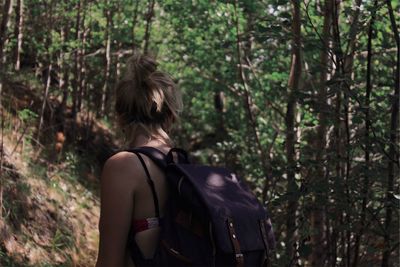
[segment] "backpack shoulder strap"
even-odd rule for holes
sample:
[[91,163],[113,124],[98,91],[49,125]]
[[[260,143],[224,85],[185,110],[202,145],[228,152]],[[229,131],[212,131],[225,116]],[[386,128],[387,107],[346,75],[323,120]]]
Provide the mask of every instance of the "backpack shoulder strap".
[[167,167],[167,160],[166,162],[167,157],[164,153],[157,149],[153,147],[143,146],[144,147],[140,147],[124,150],[130,152],[137,154],[138,153],[139,153],[143,154],[150,158],[157,166],[163,170]]
[[156,217],[160,218],[159,203],[158,198],[154,183],[151,177],[147,167],[143,158],[140,154],[143,154],[149,157],[158,166],[162,169],[165,169],[167,164],[166,163],[166,157],[162,152],[157,149],[150,147],[139,147],[141,148],[130,149],[125,151],[131,152],[136,154],[140,161],[145,171],[148,185],[149,185],[152,193],[154,204]]
[[152,193],[154,204],[155,210],[155,214],[158,219],[160,217],[159,204],[158,197],[156,192],[155,187],[153,180],[152,180],[147,167],[140,153],[134,152],[132,152],[136,154],[140,161],[144,169],[146,174],[147,182],[149,185]]

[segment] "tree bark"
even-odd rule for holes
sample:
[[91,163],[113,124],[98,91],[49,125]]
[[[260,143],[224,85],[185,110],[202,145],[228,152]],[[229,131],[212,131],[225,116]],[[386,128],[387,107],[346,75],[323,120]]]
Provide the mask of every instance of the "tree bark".
[[[341,218],[343,215],[343,210],[338,208],[343,200],[343,196],[345,196],[345,187],[346,165],[347,167],[347,178],[349,175],[349,169],[350,165],[349,150],[346,150],[346,141],[349,145],[349,134],[344,139],[344,133],[348,124],[348,108],[345,102],[342,95],[346,93],[345,84],[341,79],[337,79],[337,77],[345,77],[344,64],[344,59],[341,41],[339,23],[341,0],[332,2],[332,34],[334,58],[334,68],[332,68],[332,77],[334,77],[334,82],[331,88],[336,91],[335,105],[335,109],[333,133],[333,142],[332,144],[334,153],[335,173],[332,177],[331,181],[329,201],[333,201],[336,205],[330,209],[332,218]],[[330,234],[327,239],[327,244],[331,247],[330,252],[330,261],[332,266],[336,266],[337,254],[338,233],[340,225],[337,220],[332,220],[332,230],[327,229],[327,234]],[[329,218],[327,215],[326,217],[327,221]]]
[[370,99],[372,88],[371,78],[372,46],[373,30],[377,8],[378,1],[376,0],[374,2],[374,7],[372,11],[371,18],[369,26],[368,35],[367,52],[368,50],[367,63],[366,84],[365,109],[365,145],[364,154],[365,164],[364,181],[362,191],[362,199],[360,219],[360,228],[358,232],[355,237],[354,259],[352,266],[354,267],[358,266],[359,262],[359,257],[360,245],[362,237],[364,233],[366,220],[366,214],[367,204],[369,200],[369,194],[370,180],[369,182],[370,158],[371,147],[370,140],[370,130],[371,126],[370,119]]
[[[119,80],[121,73],[121,66],[122,52],[121,54],[122,47],[122,43],[118,38],[117,43],[117,47],[116,66],[116,79]],[[117,17],[118,23],[122,23],[121,22],[122,6],[120,2],[117,2]]]
[[154,16],[154,10],[155,0],[149,0],[148,6],[148,10],[146,16],[146,23],[144,39],[144,44],[143,48],[144,54],[148,54],[148,49],[150,36],[152,20]]
[[[77,115],[78,109],[78,95],[80,83],[81,70],[80,57],[80,47],[77,47],[74,53],[74,78],[72,84],[73,88],[72,97],[72,113],[73,121],[75,121]],[[81,33],[81,20],[82,4],[82,0],[78,0],[77,2],[76,9],[77,14],[75,24],[75,40],[78,44],[80,43]]]
[[320,184],[326,182],[323,180],[325,176],[324,171],[326,163],[325,159],[326,141],[326,137],[327,117],[326,113],[327,101],[327,91],[326,84],[329,66],[329,62],[328,58],[330,33],[332,18],[333,0],[325,0],[324,5],[324,19],[322,36],[323,48],[321,52],[320,59],[321,72],[320,75],[320,88],[317,94],[317,101],[319,105],[318,118],[318,123],[315,144],[310,145],[315,146],[316,156],[316,165],[314,177],[312,177],[314,186],[316,190],[313,203],[313,208],[311,212],[311,227],[315,233],[311,235],[312,252],[310,256],[311,266],[319,267],[324,266],[324,258],[325,246],[324,242],[325,238],[324,223],[323,225],[324,215],[324,211],[320,204],[324,201],[324,192],[318,190]]
[[112,14],[110,6],[109,8],[110,3],[108,0],[106,1],[107,5],[106,4],[107,8],[105,11],[106,20],[105,39],[105,44],[106,50],[105,57],[104,82],[102,90],[101,107],[100,113],[102,117],[106,114],[107,108],[107,104],[109,92],[109,80],[110,76],[111,60],[111,36],[112,18]]
[[51,76],[52,68],[52,64],[50,63],[48,68],[48,72],[47,79],[44,92],[43,99],[40,116],[39,121],[38,129],[37,134],[37,138],[38,142],[40,141],[41,129],[43,124],[44,118],[44,113],[47,102],[49,89],[50,88]]
[[14,61],[15,59],[15,69],[16,71],[20,70],[20,54],[22,47],[23,37],[23,33],[24,13],[24,4],[23,0],[17,0],[16,15],[15,24],[15,28],[14,33],[15,31],[15,36],[17,39],[17,44],[15,48]]
[[[399,129],[399,118],[400,86],[400,37],[393,10],[390,0],[386,1],[388,7],[392,30],[393,32],[397,47],[397,53],[396,66],[394,70],[394,79],[395,83],[394,88],[394,94],[392,100],[391,114],[390,133],[389,155],[388,160],[388,175],[386,197],[386,207],[385,226],[384,247],[382,255],[382,261],[381,266],[386,267],[390,266],[391,244],[392,240],[390,231],[392,226],[393,208],[394,180],[397,175],[398,179],[399,161],[399,153],[398,149],[399,139],[398,133]],[[398,229],[395,229],[396,232]]]
[[135,31],[136,31],[137,18],[139,6],[140,0],[133,0],[135,4],[133,15],[132,28],[132,50],[133,52],[136,48],[136,43],[135,39],[136,35]]
[[235,17],[236,39],[236,44],[238,67],[238,78],[243,87],[243,99],[246,113],[249,120],[249,128],[250,134],[254,139],[256,146],[256,152],[260,158],[263,172],[266,180],[264,186],[263,191],[263,195],[268,189],[268,182],[272,176],[271,174],[272,170],[264,150],[262,146],[260,141],[259,132],[256,119],[253,113],[252,106],[253,108],[253,101],[247,81],[246,75],[244,71],[242,59],[242,52],[240,36],[239,27],[239,21],[237,9],[238,7],[238,0],[236,0],[234,6]]
[[80,44],[78,50],[79,69],[77,70],[79,73],[78,78],[79,76],[78,84],[77,112],[81,112],[83,94],[86,81],[86,76],[85,78],[86,73],[85,58],[84,58],[86,42],[88,31],[89,30],[85,28],[85,22],[87,10],[86,9],[86,0],[84,0],[82,4],[82,16],[80,24],[81,33],[79,38],[79,42]]
[[[58,60],[59,70],[59,88],[62,93],[62,99],[60,107],[60,111],[62,118],[62,122],[64,119],[67,102],[68,96],[68,69],[67,65],[65,61],[65,52],[63,47],[60,51]],[[62,27],[60,34],[62,44],[66,42],[68,38],[68,29],[67,25],[66,27]]]
[[[10,15],[11,15],[13,6],[13,1],[11,0],[5,0],[5,2],[3,6],[2,18],[0,26],[0,65],[3,66],[4,60],[4,48],[6,43],[7,37],[7,33]],[[0,71],[2,71],[2,67],[0,67]]]
[[[2,15],[2,19],[0,25],[0,106],[1,106],[3,99],[3,69],[4,64],[3,63],[4,47],[6,42],[7,34],[7,28],[10,15],[12,11],[12,0],[5,0],[3,7]],[[0,180],[2,176],[3,165],[4,149],[3,143],[4,133],[4,117],[3,108],[0,108],[1,112],[1,132],[0,155]],[[0,184],[0,209],[3,210],[3,189],[1,181]],[[2,211],[0,211],[0,218],[2,218]]]
[[[350,131],[352,118],[351,120],[352,109],[348,91],[352,90],[351,82],[353,79],[353,67],[356,43],[359,24],[359,19],[361,0],[356,0],[352,8],[354,11],[349,20],[350,27],[347,41],[348,41],[344,56],[343,69],[347,90],[344,91],[344,102],[348,104],[344,106],[346,133],[346,147],[350,147],[350,141],[353,135]],[[342,256],[347,266],[350,266],[351,260],[351,237],[351,229],[346,229],[344,233],[341,231],[337,234],[341,239],[340,243],[341,243]],[[344,186],[346,199],[348,206],[355,205],[351,199],[349,186],[350,178],[351,162],[349,150],[347,148],[346,159],[346,174],[344,178]],[[351,215],[344,212],[340,212],[340,224],[346,223],[347,225],[351,225]],[[332,266],[336,266],[336,249],[332,256]],[[337,236],[332,236],[334,240]]]
[[292,14],[293,18],[292,25],[292,31],[293,35],[292,44],[292,53],[291,66],[289,78],[289,89],[287,107],[285,119],[286,127],[286,140],[285,144],[287,163],[287,171],[286,169],[288,183],[287,186],[287,193],[289,197],[287,218],[286,222],[287,234],[285,242],[286,244],[286,256],[293,260],[295,257],[293,249],[296,243],[296,236],[295,232],[296,226],[296,215],[298,203],[298,199],[297,195],[298,189],[295,179],[296,169],[296,157],[295,150],[296,136],[297,136],[295,128],[296,106],[296,93],[299,89],[302,69],[301,54],[301,25],[300,2],[296,0],[292,0]]

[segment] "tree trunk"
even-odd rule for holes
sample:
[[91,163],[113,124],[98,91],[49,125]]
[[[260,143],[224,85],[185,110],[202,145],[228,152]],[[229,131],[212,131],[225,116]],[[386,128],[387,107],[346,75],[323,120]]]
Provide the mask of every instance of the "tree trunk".
[[[77,115],[78,109],[78,95],[80,83],[81,70],[80,61],[80,47],[77,47],[74,53],[74,78],[72,84],[73,88],[72,97],[72,115],[74,122],[75,120]],[[80,43],[81,33],[81,20],[82,4],[82,0],[78,0],[77,2],[76,11],[77,13],[75,25],[75,40],[78,44]]]
[[102,117],[103,116],[107,113],[107,101],[109,101],[108,97],[109,93],[109,80],[110,76],[111,60],[111,36],[112,18],[112,14],[109,1],[107,0],[107,8],[105,11],[106,19],[105,40],[105,44],[106,50],[105,57],[104,82],[102,90],[101,107],[100,113]]
[[133,13],[132,30],[132,50],[133,52],[136,48],[135,34],[137,21],[138,10],[139,6],[140,0],[133,0],[135,3],[134,11]]
[[[0,60],[1,66],[3,66],[4,60],[4,50],[7,38],[7,33],[9,21],[10,16],[12,12],[13,2],[12,0],[5,0],[5,2],[3,6],[2,21],[1,19],[0,30]],[[2,67],[0,67],[0,71],[2,71]]]
[[[5,0],[3,7],[2,18],[0,25],[0,107],[3,99],[3,83],[2,76],[3,68],[4,64],[3,63],[4,47],[6,42],[7,34],[7,30],[9,18],[12,11],[12,0]],[[3,165],[4,149],[3,143],[4,133],[4,117],[3,108],[0,108],[1,112],[1,132],[0,155],[0,180],[2,176]],[[3,189],[1,181],[0,183],[0,209],[3,209],[3,202],[2,204],[3,196]],[[0,211],[0,218],[2,218],[2,211]]]
[[[349,22],[350,26],[348,38],[347,37],[348,43],[344,55],[343,70],[346,84],[348,89],[344,91],[344,102],[348,104],[344,106],[346,133],[346,147],[350,147],[350,141],[354,133],[350,133],[352,118],[351,120],[352,109],[348,91],[352,90],[351,82],[353,80],[353,66],[356,42],[359,24],[359,19],[361,0],[356,0],[353,6],[354,13],[350,17]],[[337,235],[342,239],[341,244],[342,256],[347,266],[350,266],[351,258],[351,245],[350,240],[351,231],[350,229],[346,229],[344,234],[342,229]],[[350,178],[351,162],[349,149],[346,149],[346,174],[344,178],[344,186],[347,205],[351,206],[355,204],[351,199],[349,186]],[[346,223],[347,225],[351,225],[351,215],[344,212],[340,212],[340,224]],[[333,261],[331,266],[336,266],[336,249],[332,256]]]
[[15,26],[15,30],[14,30],[16,38],[17,38],[17,44],[15,48],[14,61],[15,59],[15,69],[16,71],[20,70],[20,54],[22,47],[23,37],[23,33],[24,13],[24,5],[23,0],[17,0],[16,15]]
[[333,0],[325,0],[324,9],[324,19],[322,36],[323,46],[320,57],[321,72],[320,75],[320,88],[317,94],[317,101],[319,104],[317,133],[315,146],[316,156],[316,165],[314,177],[312,177],[316,190],[313,203],[313,208],[311,212],[311,229],[316,232],[311,235],[312,252],[310,256],[311,266],[320,267],[324,266],[324,257],[325,247],[324,242],[325,238],[325,234],[323,221],[324,217],[324,211],[321,204],[325,201],[323,194],[325,193],[318,190],[320,184],[325,183],[324,178],[324,171],[326,163],[325,158],[326,137],[327,117],[326,113],[327,101],[327,89],[325,84],[327,79],[329,64],[328,58],[330,33],[332,17]]
[[155,0],[149,0],[148,6],[148,10],[146,16],[146,25],[144,39],[144,44],[143,48],[144,54],[146,54],[148,53],[148,49],[150,36],[152,20],[154,16],[154,10]]
[[260,158],[262,168],[266,181],[263,189],[265,193],[268,189],[268,182],[272,176],[271,174],[272,170],[264,150],[262,146],[260,141],[259,132],[256,119],[254,115],[252,110],[253,102],[249,87],[247,82],[247,78],[243,67],[242,56],[242,52],[239,28],[239,21],[237,9],[238,7],[238,0],[236,0],[234,6],[235,17],[236,39],[236,50],[238,65],[238,78],[243,87],[243,98],[245,109],[249,123],[249,132],[252,137],[256,145],[256,152]]
[[[399,153],[398,149],[399,139],[398,133],[399,129],[399,124],[400,80],[400,37],[393,10],[390,0],[386,1],[388,7],[392,30],[393,32],[397,47],[397,59],[396,66],[394,70],[394,79],[395,83],[394,88],[394,94],[392,100],[391,114],[390,133],[389,155],[388,160],[388,175],[386,197],[385,235],[384,238],[384,247],[381,266],[386,267],[390,266],[390,256],[392,248],[391,246],[392,238],[391,232],[393,212],[393,207],[394,199],[393,201],[394,189],[394,180],[397,175],[398,178],[399,162]],[[398,231],[397,226],[394,231]]]
[[81,53],[81,79],[80,83],[79,102],[79,110],[81,110],[83,103],[84,99],[87,95],[87,73],[86,75],[87,69],[87,63],[85,57],[83,56],[86,52],[85,45],[87,41],[89,33],[90,33],[90,29],[86,29],[83,34],[82,41],[82,45],[83,45]]
[[292,28],[293,35],[292,44],[292,53],[291,66],[289,78],[289,89],[287,107],[285,119],[286,127],[286,140],[287,176],[288,183],[287,186],[287,193],[289,197],[288,204],[287,220],[286,222],[287,234],[285,242],[286,244],[286,254],[289,259],[294,259],[293,247],[296,245],[296,237],[295,233],[296,227],[296,215],[298,203],[297,193],[298,189],[295,181],[296,167],[296,157],[295,150],[296,136],[297,136],[295,128],[296,106],[296,92],[300,89],[299,87],[301,76],[302,67],[301,58],[301,25],[300,2],[296,0],[292,0],[292,17],[293,15]]
[[[59,88],[62,93],[62,98],[60,112],[62,117],[62,121],[64,120],[67,102],[68,96],[68,80],[69,82],[68,73],[68,64],[66,64],[65,59],[65,52],[63,48],[60,51],[58,62],[59,68]],[[62,44],[66,42],[68,38],[68,27],[62,27],[60,34]]]
[[[121,67],[122,51],[121,53],[122,47],[122,43],[118,38],[117,43],[117,47],[116,66],[116,79],[119,80],[121,73]],[[122,23],[121,22],[122,6],[120,2],[117,2],[117,11],[118,23]]]
[[79,112],[81,111],[83,92],[86,81],[85,72],[86,74],[85,63],[85,59],[83,55],[85,54],[85,48],[87,35],[88,33],[86,27],[85,29],[86,9],[86,1],[82,1],[82,17],[80,23],[81,27],[80,25],[81,32],[79,38],[78,58],[79,64],[78,74],[77,76],[79,77],[78,84],[77,108],[78,113]]
[[365,160],[364,175],[364,181],[362,191],[362,201],[360,219],[360,227],[359,232],[355,234],[355,239],[354,258],[352,266],[357,267],[359,263],[359,258],[360,244],[362,237],[364,233],[366,220],[366,212],[367,204],[369,200],[369,190],[370,184],[369,179],[370,173],[370,154],[371,150],[370,137],[370,130],[371,126],[370,119],[370,97],[372,88],[371,79],[372,46],[373,30],[377,8],[378,1],[375,0],[374,7],[372,11],[368,34],[367,53],[368,53],[367,60],[366,86],[365,109],[365,143],[364,156]]
[[[343,200],[343,196],[345,196],[345,187],[346,166],[348,172],[350,166],[349,150],[346,150],[346,142],[350,143],[349,136],[344,139],[344,133],[348,124],[347,119],[341,119],[344,117],[348,117],[346,104],[343,100],[342,94],[347,90],[343,90],[345,86],[341,79],[334,79],[334,83],[332,85],[332,90],[336,90],[334,123],[333,132],[333,146],[332,151],[334,151],[335,175],[332,175],[331,184],[329,191],[330,193],[329,200],[336,204],[330,210],[330,215],[334,218],[341,218],[343,215],[343,210],[338,208]],[[344,57],[341,42],[341,38],[339,26],[339,17],[341,1],[340,0],[332,3],[332,34],[334,58],[333,62],[335,67],[332,70],[332,77],[345,77],[345,74],[343,61]],[[336,266],[337,254],[338,232],[340,228],[339,220],[332,220],[331,232],[328,228],[326,233],[331,234],[327,240],[329,246],[331,246],[330,255],[330,262],[332,266]],[[350,172],[347,173],[348,177]]]
[[41,130],[43,123],[44,117],[44,113],[47,102],[49,89],[50,88],[51,76],[52,69],[52,65],[50,62],[48,69],[47,81],[46,82],[42,105],[39,121],[38,129],[37,134],[37,140],[39,143],[40,139]]

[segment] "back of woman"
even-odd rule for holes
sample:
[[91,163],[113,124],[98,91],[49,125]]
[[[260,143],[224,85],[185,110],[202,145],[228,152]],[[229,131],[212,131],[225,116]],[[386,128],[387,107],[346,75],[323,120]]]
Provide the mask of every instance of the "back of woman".
[[[155,266],[153,259],[156,252],[166,202],[168,198],[168,189],[163,171],[156,164],[143,154],[123,151],[113,155],[104,166],[101,179],[101,210],[99,226],[100,234],[99,254],[96,266]],[[166,73],[157,70],[157,64],[153,58],[137,54],[128,59],[126,71],[116,88],[116,96],[115,109],[120,133],[124,135],[125,143],[122,150],[138,147],[152,147],[158,149],[162,154],[167,154],[173,143],[168,134],[173,124],[178,118],[178,114],[182,107],[181,98],[173,81]]]

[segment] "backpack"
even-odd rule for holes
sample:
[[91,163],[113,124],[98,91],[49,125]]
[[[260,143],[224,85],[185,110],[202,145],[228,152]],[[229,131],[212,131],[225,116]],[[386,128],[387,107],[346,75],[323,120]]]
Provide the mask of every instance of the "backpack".
[[[269,215],[242,179],[226,168],[191,164],[187,152],[178,148],[172,148],[166,156],[160,151],[151,147],[140,147],[127,151],[146,155],[158,166],[164,170],[169,188],[169,197],[167,202],[160,236],[160,240],[154,260],[158,266],[267,266],[270,252],[275,249],[275,240]],[[158,200],[150,177],[146,169],[154,200],[157,210]]]

